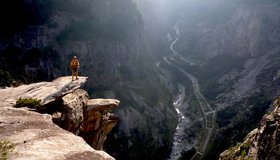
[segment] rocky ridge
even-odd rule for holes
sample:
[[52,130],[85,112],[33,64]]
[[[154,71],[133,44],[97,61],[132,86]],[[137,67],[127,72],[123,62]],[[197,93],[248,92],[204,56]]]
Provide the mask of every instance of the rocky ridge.
[[278,98],[274,101],[274,105],[275,109],[272,112],[267,114],[263,117],[259,127],[250,132],[246,137],[243,142],[234,147],[227,150],[223,152],[220,156],[220,160],[233,160],[231,159],[240,160],[256,160],[260,159],[267,160],[275,160],[279,159],[280,155],[280,141],[279,137],[280,133],[279,126],[280,128],[280,98]]
[[[118,122],[118,118],[109,112],[119,105],[119,101],[114,99],[89,99],[88,93],[85,90],[79,89],[86,81],[87,77],[80,77],[79,80],[71,81],[71,77],[62,77],[50,82],[43,82],[24,85],[14,88],[0,89],[0,135],[1,139],[9,142],[14,145],[14,151],[10,153],[9,158],[14,159],[87,159],[108,160],[115,159],[103,151],[97,151],[102,149],[107,135]],[[35,98],[40,100],[40,106],[35,109],[26,107],[18,108],[13,107],[19,98]]]

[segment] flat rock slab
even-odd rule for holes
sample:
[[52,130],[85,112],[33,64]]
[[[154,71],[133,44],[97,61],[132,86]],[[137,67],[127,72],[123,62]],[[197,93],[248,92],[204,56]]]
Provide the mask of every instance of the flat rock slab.
[[0,90],[0,100],[1,102],[0,107],[10,107],[14,105],[15,105],[17,99],[22,98],[36,98],[41,100],[41,105],[43,105],[51,102],[55,100],[56,98],[61,97],[79,88],[86,82],[87,78],[88,77],[81,77],[80,76],[78,80],[72,81],[72,76],[68,76],[64,77],[61,77],[51,82],[43,82],[35,83],[27,85],[22,85],[18,87],[14,88],[12,87]]
[[67,159],[76,160],[114,160],[114,158],[102,151],[97,151],[91,148],[82,138],[60,128],[52,123],[52,119],[50,115],[35,113],[37,112],[28,111],[24,108],[18,108],[2,107],[0,110],[0,134],[1,140],[6,140],[14,144],[15,147],[13,152],[8,154],[10,159],[23,160],[69,160]]
[[119,103],[120,103],[120,101],[115,99],[89,99],[88,102],[87,106],[87,111],[93,110],[97,111],[101,111],[113,109],[117,107],[118,107]]

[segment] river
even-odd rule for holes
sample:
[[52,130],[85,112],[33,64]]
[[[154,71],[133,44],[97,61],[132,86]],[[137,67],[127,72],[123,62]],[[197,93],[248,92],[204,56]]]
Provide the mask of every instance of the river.
[[172,152],[170,156],[170,160],[173,160],[178,159],[181,157],[181,153],[185,150],[188,149],[189,146],[185,145],[188,143],[184,142],[186,140],[185,137],[185,130],[190,124],[190,120],[185,116],[184,112],[188,106],[185,103],[184,105],[185,92],[185,88],[183,85],[179,84],[178,89],[178,93],[174,100],[173,105],[177,113],[178,121],[176,129],[173,137],[173,141]]
[[[176,50],[174,49],[174,45],[178,42],[180,34],[179,28],[175,27],[176,34],[174,39],[171,43],[169,47],[173,55],[163,57],[163,60],[169,64],[179,69],[182,73],[187,78],[192,82],[193,91],[199,103],[199,106],[203,116],[204,122],[204,134],[201,138],[201,142],[196,149],[197,150],[196,154],[191,159],[201,159],[203,156],[214,128],[215,110],[214,111],[200,91],[198,80],[192,75],[181,68],[167,59],[172,59],[172,56],[176,56],[178,58],[182,61],[190,65],[195,65],[194,63],[178,54]],[[173,105],[177,113],[178,121],[176,129],[173,138],[173,142],[172,151],[170,155],[169,160],[178,160],[183,152],[188,150],[191,146],[190,147],[186,141],[185,132],[188,127],[190,127],[191,122],[184,114],[188,106],[184,103],[184,99],[186,94],[185,92],[185,88],[182,84],[178,84],[178,93],[174,100]]]

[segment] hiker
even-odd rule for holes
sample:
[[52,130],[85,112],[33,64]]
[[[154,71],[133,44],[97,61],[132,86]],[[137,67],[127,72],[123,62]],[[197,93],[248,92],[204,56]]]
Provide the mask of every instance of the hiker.
[[74,81],[74,74],[76,77],[76,81],[78,78],[78,71],[80,64],[76,56],[75,55],[71,61],[72,76],[72,81]]

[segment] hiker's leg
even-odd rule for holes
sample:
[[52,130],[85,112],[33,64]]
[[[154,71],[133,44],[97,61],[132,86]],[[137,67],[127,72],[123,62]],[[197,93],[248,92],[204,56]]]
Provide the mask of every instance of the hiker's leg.
[[72,68],[72,80],[74,80],[74,70]]
[[76,79],[78,79],[78,69],[76,72]]

